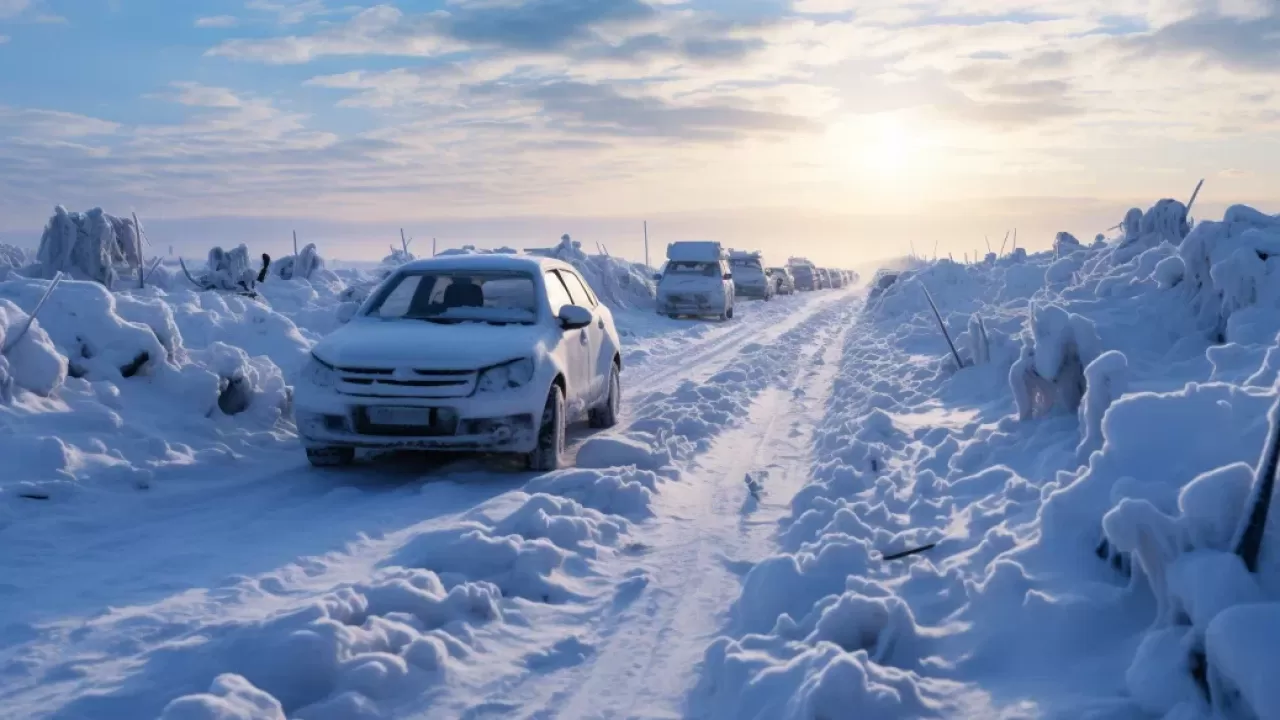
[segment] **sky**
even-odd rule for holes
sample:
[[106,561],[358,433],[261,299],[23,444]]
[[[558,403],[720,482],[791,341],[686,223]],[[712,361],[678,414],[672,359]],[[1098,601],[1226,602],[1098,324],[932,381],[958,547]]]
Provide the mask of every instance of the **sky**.
[[1199,178],[1207,180],[1194,214],[1213,217],[1237,202],[1280,213],[1280,0],[384,0],[0,0],[0,241],[33,247],[54,206],[139,214],[153,242],[187,252],[247,243],[252,253],[284,251],[294,230],[330,257],[377,259],[403,228],[416,244],[545,247],[564,234],[619,255],[642,259],[646,221],[653,256],[677,239],[718,239],[733,247],[758,248],[778,262],[795,253],[834,266],[905,253],[975,254],[1016,226],[1022,247],[1046,248],[1059,229],[1087,239],[1119,222],[1128,206],[1147,207],[1163,196],[1187,199]]

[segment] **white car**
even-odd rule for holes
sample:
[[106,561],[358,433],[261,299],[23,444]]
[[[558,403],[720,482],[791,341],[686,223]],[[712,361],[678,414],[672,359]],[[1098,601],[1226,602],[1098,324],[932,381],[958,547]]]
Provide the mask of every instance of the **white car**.
[[520,255],[465,255],[414,261],[399,268],[374,291],[349,322],[317,344],[294,392],[295,419],[308,458],[313,465],[342,465],[354,461],[356,448],[502,452],[522,454],[531,470],[548,471],[563,466],[567,424],[586,417],[593,427],[610,427],[617,423],[620,406],[621,343],[611,314],[572,265],[553,259]]

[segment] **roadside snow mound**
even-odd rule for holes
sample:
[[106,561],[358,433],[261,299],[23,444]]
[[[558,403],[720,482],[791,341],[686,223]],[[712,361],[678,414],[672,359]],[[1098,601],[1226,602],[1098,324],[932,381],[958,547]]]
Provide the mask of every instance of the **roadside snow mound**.
[[245,443],[278,442],[273,428],[290,417],[290,392],[278,362],[290,368],[299,367],[308,346],[288,320],[255,303],[214,293],[169,293],[156,289],[114,294],[96,282],[64,280],[52,292],[25,336],[16,337],[49,285],[47,281],[19,278],[0,282],[0,330],[6,350],[0,363],[0,455],[7,459],[0,488],[47,484],[41,492],[125,479],[144,488],[159,469],[188,465],[199,457],[228,453]]
[[28,264],[27,253],[21,248],[0,242],[0,268],[23,268]]
[[[707,649],[703,689],[718,717],[813,718],[863,712],[886,718],[1018,715],[1028,707],[1052,717],[1149,716],[1191,719],[1280,717],[1280,697],[1263,670],[1280,662],[1280,503],[1273,495],[1256,573],[1236,553],[1263,483],[1257,472],[1280,377],[1280,280],[1273,276],[1280,251],[1280,218],[1241,206],[1230,207],[1222,221],[1189,222],[1183,203],[1165,199],[1148,210],[1129,210],[1116,236],[1086,245],[1062,232],[1049,253],[1018,253],[968,266],[944,260],[883,283],[847,344],[826,419],[815,437],[811,483],[797,494],[781,533],[781,553],[752,567],[733,613],[733,632]],[[927,287],[966,364],[957,371],[920,286]]]

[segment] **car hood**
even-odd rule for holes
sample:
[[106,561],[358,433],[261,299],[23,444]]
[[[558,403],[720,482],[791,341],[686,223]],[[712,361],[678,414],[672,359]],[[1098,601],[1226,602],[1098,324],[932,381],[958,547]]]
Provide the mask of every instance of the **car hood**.
[[370,321],[354,321],[338,329],[315,346],[312,352],[322,361],[336,367],[437,369],[442,370],[474,370],[518,358],[535,356],[546,343],[547,329],[539,325],[494,325],[486,323],[441,324],[416,320]]

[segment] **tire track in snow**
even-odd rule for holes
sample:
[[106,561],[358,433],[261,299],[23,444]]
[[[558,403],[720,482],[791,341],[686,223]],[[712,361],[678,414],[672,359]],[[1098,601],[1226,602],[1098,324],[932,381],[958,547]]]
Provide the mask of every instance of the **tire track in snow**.
[[[650,393],[628,430],[630,434],[652,437],[680,467],[678,482],[664,483],[655,501],[658,518],[637,528],[646,541],[640,564],[614,563],[614,592],[598,598],[588,629],[565,638],[590,651],[576,666],[556,675],[514,673],[519,677],[469,689],[447,711],[466,712],[465,717],[623,717],[637,703],[662,705],[671,717],[680,717],[679,705],[687,689],[681,679],[694,677],[693,665],[718,627],[717,617],[737,593],[737,578],[723,567],[723,551],[710,538],[727,545],[762,536],[757,527],[741,524],[741,502],[746,493],[743,479],[748,469],[762,465],[763,448],[782,440],[778,420],[789,407],[811,404],[797,389],[810,383],[818,373],[800,371],[825,353],[828,342],[844,333],[855,303],[829,304],[779,330],[772,346],[743,345],[746,352],[716,373],[703,386],[686,380],[669,392]],[[666,684],[648,688],[655,671],[665,671]],[[488,698],[482,706],[466,705],[467,696]],[[706,588],[690,600],[689,587]],[[785,499],[770,509],[780,514]],[[696,630],[707,638],[687,637]]]
[[[515,662],[526,672],[563,666],[592,651],[565,638],[548,637],[591,620],[595,601],[643,588],[640,576],[617,577],[605,563],[616,557],[629,557],[633,523],[648,518],[655,491],[676,465],[691,462],[719,431],[713,422],[732,423],[810,339],[810,330],[829,318],[836,296],[818,296],[775,328],[744,322],[697,354],[698,362],[649,371],[675,389],[642,397],[633,407],[635,421],[664,436],[655,454],[667,465],[573,470],[533,479],[523,491],[503,492],[478,506],[360,539],[340,552],[295,561],[272,571],[209,590],[177,594],[159,603],[110,611],[87,625],[72,620],[46,632],[37,643],[0,651],[0,662],[25,669],[29,681],[12,685],[4,694],[17,707],[52,709],[56,717],[157,716],[176,695],[188,696],[173,711],[230,703],[277,704],[282,712],[303,717],[360,717],[362,713],[431,706],[435,696],[456,696],[452,686],[473,687],[474,675],[488,676],[494,666]],[[448,480],[492,479],[481,473],[454,473],[422,489],[423,498],[451,495]],[[723,390],[716,398],[704,397],[691,377],[709,376],[708,384]],[[386,497],[404,518],[405,493]],[[365,503],[365,516],[383,504]],[[310,483],[314,475],[300,473],[297,481]],[[753,351],[745,356],[730,355],[737,348]]]

